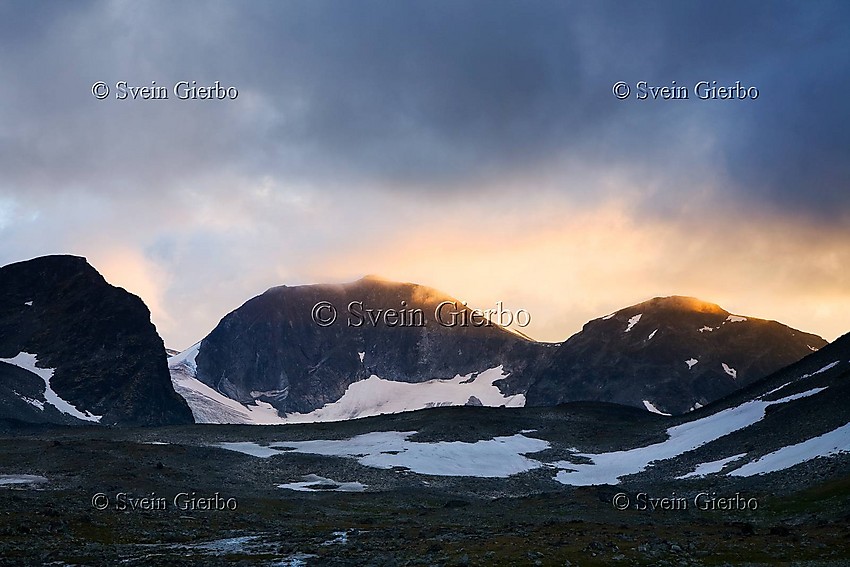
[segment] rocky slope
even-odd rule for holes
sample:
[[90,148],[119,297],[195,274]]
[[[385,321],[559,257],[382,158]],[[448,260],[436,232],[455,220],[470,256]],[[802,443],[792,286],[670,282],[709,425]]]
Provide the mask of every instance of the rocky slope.
[[[825,458],[850,451],[850,338],[847,334],[798,362],[780,370],[678,421],[690,428],[694,422],[711,418],[719,422],[718,416],[734,416],[740,423],[743,409],[763,405],[762,416],[755,422],[707,444],[666,467],[658,467],[657,474],[664,474],[669,470],[685,472],[688,479],[696,475],[692,466],[694,462],[717,463],[715,469],[702,475],[720,475],[746,478],[783,471],[791,474],[773,475],[785,484],[803,484],[817,480],[813,476],[823,476],[831,472],[831,466]],[[792,469],[795,465],[803,463],[809,466]]]
[[[197,380],[241,404],[266,403],[283,412],[310,412],[340,399],[351,384],[375,376],[384,381],[416,383],[466,376],[467,385],[477,381],[478,373],[501,367],[498,373],[491,373],[489,384],[477,384],[487,388],[495,386],[504,399],[527,390],[530,368],[551,351],[549,347],[520,337],[497,326],[445,326],[437,321],[436,310],[441,303],[450,302],[441,312],[443,323],[450,322],[452,310],[470,316],[460,301],[423,286],[382,281],[368,277],[350,284],[278,287],[252,299],[222,319],[218,326],[201,342],[194,364]],[[328,302],[338,312],[336,321],[326,327],[316,323],[312,309],[320,302]],[[459,403],[476,403],[478,389],[472,387]],[[320,321],[331,316],[327,308],[316,314]],[[402,314],[387,318],[388,309]],[[359,304],[349,310],[352,301]]]
[[192,423],[191,413],[185,401],[174,392],[168,371],[163,343],[150,320],[150,312],[141,300],[123,289],[111,285],[83,258],[71,256],[48,256],[0,267],[0,417],[32,422],[71,423],[91,422],[106,425],[155,425]]
[[674,414],[684,413],[722,397],[796,361],[827,344],[822,338],[790,328],[778,322],[734,315],[714,304],[687,297],[674,296],[649,300],[587,323],[582,330],[560,346],[547,367],[541,371],[527,392],[529,405],[551,405],[570,401],[587,400],[603,401],[643,407],[655,411]]

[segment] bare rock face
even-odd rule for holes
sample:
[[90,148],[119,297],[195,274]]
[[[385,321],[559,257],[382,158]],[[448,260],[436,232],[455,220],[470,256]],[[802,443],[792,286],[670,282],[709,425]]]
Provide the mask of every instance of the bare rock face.
[[[142,300],[123,289],[111,285],[83,258],[63,255],[44,257],[0,267],[0,358],[7,362],[0,362],[0,417],[38,423],[99,423],[105,425],[159,425],[192,423],[192,415],[186,403],[172,388],[163,343],[150,319],[150,313]],[[33,368],[26,370],[27,360],[36,361]]]
[[656,409],[661,412],[676,414],[686,412],[718,399],[803,358],[828,344],[821,337],[796,330],[777,322],[733,315],[716,305],[687,297],[674,296],[649,300],[587,323],[582,330],[561,345],[546,368],[541,371],[527,393],[528,405],[545,405],[573,401],[603,401]]
[[[497,384],[504,394],[512,394],[528,388],[529,368],[548,353],[548,347],[520,337],[495,325],[486,326],[463,325],[460,317],[471,317],[470,311],[458,300],[429,288],[413,284],[389,282],[370,277],[345,285],[319,285],[272,288],[224,317],[215,329],[202,341],[197,359],[197,379],[241,403],[268,402],[282,412],[308,412],[339,399],[353,382],[375,375],[387,380],[415,383],[436,379],[448,379],[502,365],[509,376]],[[333,324],[322,326],[314,320],[313,309],[321,301],[334,306],[338,316]],[[437,318],[437,307],[444,302],[450,302],[440,312],[441,325]],[[330,310],[318,312],[319,321],[330,316]],[[453,312],[457,312],[457,324],[450,326]],[[388,315],[388,309],[401,313]]]

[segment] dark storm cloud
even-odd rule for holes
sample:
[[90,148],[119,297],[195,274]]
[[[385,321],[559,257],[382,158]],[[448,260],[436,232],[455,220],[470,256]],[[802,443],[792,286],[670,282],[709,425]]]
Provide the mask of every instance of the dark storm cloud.
[[[589,305],[621,306],[636,290],[705,293],[708,300],[746,286],[767,302],[795,308],[832,334],[846,330],[845,263],[850,192],[848,182],[849,3],[686,2],[308,1],[293,2],[0,2],[0,264],[48,253],[86,254],[111,280],[143,296],[171,346],[187,346],[208,332],[223,313],[270,285],[344,280],[373,272],[453,286],[478,281],[541,292],[540,312],[577,309],[568,323],[579,325]],[[182,80],[238,86],[237,101],[99,101],[89,93],[93,81],[170,85]],[[662,85],[741,81],[762,91],[758,101],[619,101],[610,93],[614,81]],[[550,326],[568,334],[561,316],[552,316]],[[800,288],[819,291],[801,300]]]
[[[4,75],[0,85],[0,165],[3,191],[34,196],[59,191],[133,192],[160,198],[203,175],[271,176],[336,187],[349,183],[434,190],[461,185],[466,180],[555,167],[569,181],[572,165],[628,170],[650,179],[656,191],[643,204],[673,210],[690,199],[689,190],[709,174],[722,193],[717,198],[754,207],[824,215],[846,214],[850,200],[848,187],[850,40],[844,30],[850,10],[845,3],[768,4],[761,2],[652,3],[480,2],[305,2],[228,3],[4,3],[0,11],[0,60]],[[95,101],[88,90],[95,80],[170,85],[178,80],[221,81],[241,89],[237,102]],[[616,101],[609,89],[617,81],[691,85],[698,80],[754,84],[762,91],[758,101]]]

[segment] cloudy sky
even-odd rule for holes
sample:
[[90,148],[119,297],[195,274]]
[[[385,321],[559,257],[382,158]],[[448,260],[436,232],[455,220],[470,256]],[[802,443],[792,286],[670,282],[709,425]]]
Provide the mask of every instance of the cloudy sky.
[[[545,340],[563,340],[589,319],[657,295],[685,294],[716,302],[731,311],[777,320],[831,339],[850,330],[850,5],[845,2],[658,2],[654,3],[459,1],[308,2],[2,2],[0,14],[0,265],[56,252],[83,255],[109,279],[144,298],[167,345],[181,349],[204,337],[226,313],[272,285],[346,281],[370,274],[431,285],[485,309],[501,299],[507,307],[531,311],[530,335]],[[611,87],[616,82],[693,86],[698,80],[758,87],[755,100],[658,100],[616,99]],[[139,86],[190,81],[238,87],[236,100],[120,100],[113,95],[117,81]],[[96,80],[114,89],[104,101],[91,95]]]

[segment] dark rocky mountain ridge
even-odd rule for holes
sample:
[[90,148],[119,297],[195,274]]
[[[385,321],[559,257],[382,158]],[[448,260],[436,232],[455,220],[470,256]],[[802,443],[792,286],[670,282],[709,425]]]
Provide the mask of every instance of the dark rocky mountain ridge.
[[818,336],[793,329],[778,322],[734,315],[715,304],[688,297],[673,296],[652,299],[588,322],[582,330],[560,345],[548,365],[540,371],[527,394],[529,405],[550,405],[569,401],[594,400],[641,406],[644,399],[661,411],[678,414],[709,403],[799,360],[826,345],[826,341]]
[[[390,380],[415,383],[436,379],[449,379],[502,365],[510,376],[498,384],[504,393],[514,393],[526,390],[530,377],[529,370],[550,351],[548,346],[523,339],[497,326],[444,326],[435,321],[435,310],[442,301],[456,303],[459,311],[470,314],[460,301],[424,286],[383,281],[374,277],[368,277],[349,284],[276,287],[252,299],[223,318],[217,327],[202,341],[197,360],[197,379],[244,404],[263,400],[284,412],[308,412],[340,398],[351,383],[375,375]],[[312,309],[318,302],[329,302],[338,312],[337,322],[322,327],[312,319]],[[367,309],[408,311],[404,324],[368,318]],[[352,301],[363,305],[350,316],[347,307]],[[418,316],[410,315],[412,310],[422,310],[421,325]]]
[[43,378],[14,364],[0,361],[0,416],[32,422],[80,423],[79,419],[58,410],[56,405],[64,401],[84,415],[99,416],[102,425],[156,425],[192,423],[191,413],[184,400],[174,392],[168,371],[163,343],[150,320],[150,313],[140,298],[108,283],[84,258],[63,255],[42,257],[0,267],[0,359],[37,359],[36,369],[54,369],[48,384],[61,401],[52,403],[44,398],[49,395]]
[[775,490],[780,493],[792,486],[806,485],[822,480],[834,472],[834,467],[823,458],[810,456],[829,452],[830,443],[815,444],[816,439],[829,435],[837,446],[843,446],[845,453],[850,447],[850,367],[850,334],[846,334],[814,353],[700,409],[672,419],[673,426],[691,423],[754,403],[767,402],[763,418],[750,425],[718,438],[669,462],[655,466],[651,472],[656,478],[688,473],[696,463],[719,462],[734,455],[740,455],[711,475],[737,475],[751,477],[760,473],[758,468],[784,472],[772,476]]

